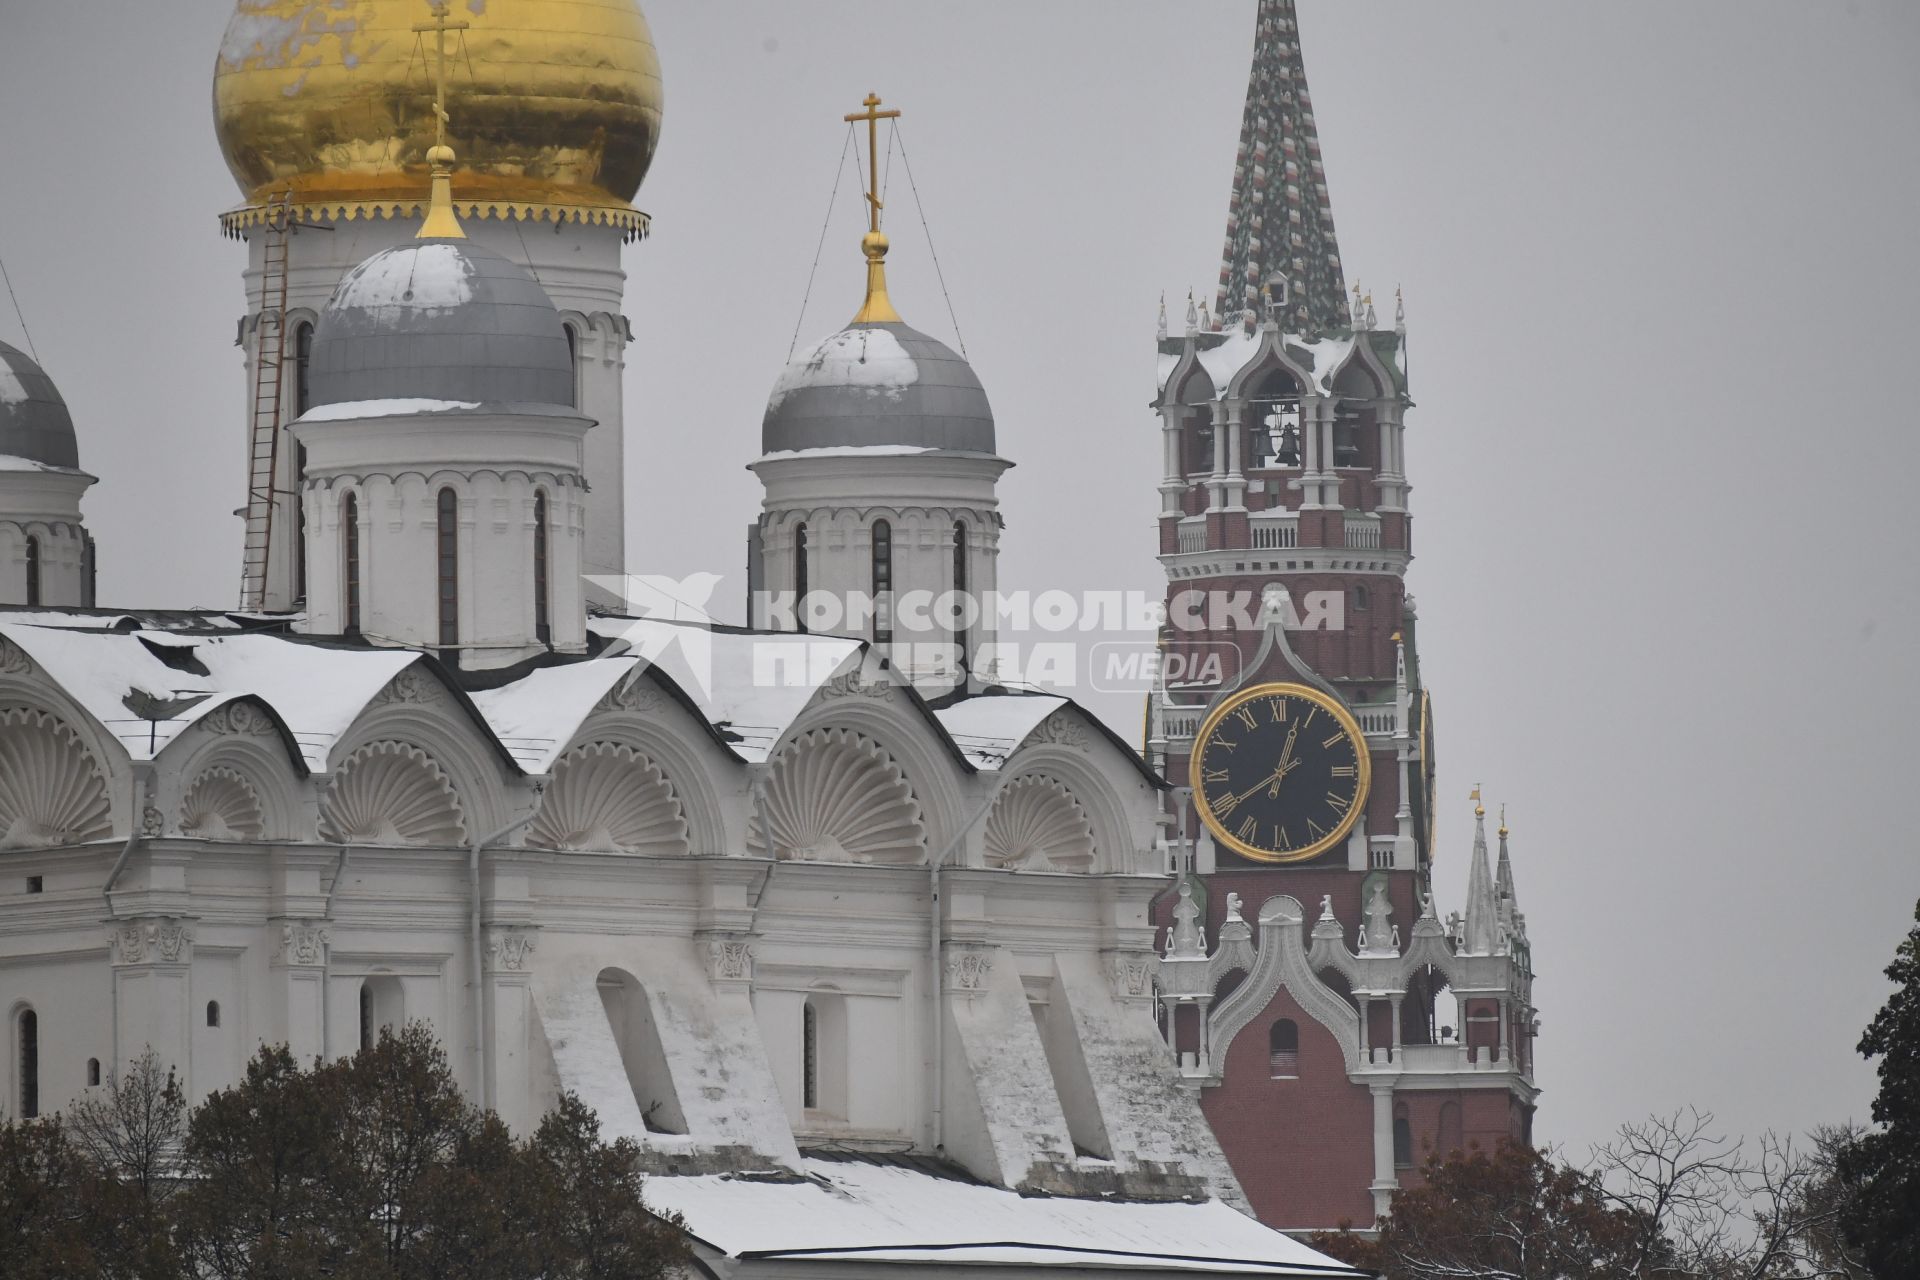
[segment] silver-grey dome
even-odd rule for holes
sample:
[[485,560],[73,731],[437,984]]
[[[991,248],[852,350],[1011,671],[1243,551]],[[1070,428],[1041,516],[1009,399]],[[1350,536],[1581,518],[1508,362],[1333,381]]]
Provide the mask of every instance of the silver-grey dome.
[[316,325],[309,370],[312,406],[373,400],[422,399],[482,403],[573,404],[574,377],[567,335],[551,299],[525,268],[467,240],[418,240],[380,252],[357,266],[342,279]]
[[946,345],[899,322],[855,325],[828,337],[809,354],[786,367],[773,391],[762,423],[764,453],[822,448],[892,446],[987,453],[995,451],[994,421],[984,389],[968,363]]
[[71,469],[79,468],[77,443],[69,411],[54,383],[31,357],[6,343],[0,341],[0,455],[22,458],[46,465]]

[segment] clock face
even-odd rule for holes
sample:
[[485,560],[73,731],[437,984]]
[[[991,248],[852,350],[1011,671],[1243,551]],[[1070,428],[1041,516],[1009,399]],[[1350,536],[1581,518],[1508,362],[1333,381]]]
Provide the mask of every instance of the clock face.
[[1345,839],[1362,812],[1370,781],[1370,759],[1363,733],[1349,712],[1331,696],[1301,684],[1271,683],[1239,691],[1209,713],[1196,738],[1192,766],[1195,803],[1204,822],[1222,844],[1248,858],[1269,862],[1296,862],[1314,857]]

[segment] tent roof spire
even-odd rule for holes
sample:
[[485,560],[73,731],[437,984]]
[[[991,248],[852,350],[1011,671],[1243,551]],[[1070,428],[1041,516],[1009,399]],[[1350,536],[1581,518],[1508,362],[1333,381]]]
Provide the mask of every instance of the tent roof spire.
[[1269,289],[1274,319],[1285,332],[1320,333],[1349,327],[1343,273],[1301,51],[1294,0],[1259,0],[1254,51],[1230,203],[1217,306],[1222,326],[1235,321],[1250,332],[1266,313]]

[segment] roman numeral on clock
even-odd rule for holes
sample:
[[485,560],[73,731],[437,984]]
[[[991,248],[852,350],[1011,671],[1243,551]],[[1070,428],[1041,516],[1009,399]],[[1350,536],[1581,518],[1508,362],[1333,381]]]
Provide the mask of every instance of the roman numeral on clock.
[[1326,794],[1327,803],[1343,816],[1351,805],[1351,798],[1331,791]]
[[[1217,769],[1205,770],[1203,774],[1203,783],[1227,782],[1229,776],[1228,771],[1223,768]],[[1347,773],[1353,773],[1350,768]]]
[[1236,830],[1236,835],[1241,839],[1250,843],[1255,840],[1257,829],[1256,819],[1250,816],[1243,820],[1241,824]]
[[1235,717],[1240,719],[1249,730],[1257,728],[1257,722],[1252,707],[1243,705],[1234,712]]

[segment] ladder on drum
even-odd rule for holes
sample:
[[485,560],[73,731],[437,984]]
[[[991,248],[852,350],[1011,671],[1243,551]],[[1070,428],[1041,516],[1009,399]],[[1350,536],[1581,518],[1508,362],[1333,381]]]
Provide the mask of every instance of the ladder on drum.
[[255,329],[254,381],[250,427],[247,500],[243,512],[245,523],[240,608],[247,611],[265,608],[275,511],[283,494],[275,488],[285,386],[284,370],[287,357],[286,321],[291,225],[291,192],[283,192],[271,197],[264,208],[261,304]]

